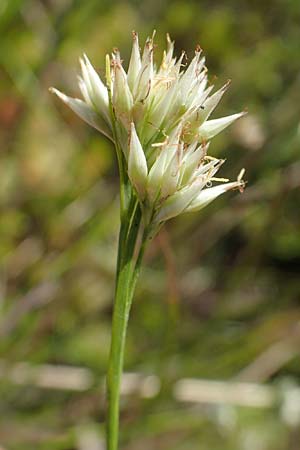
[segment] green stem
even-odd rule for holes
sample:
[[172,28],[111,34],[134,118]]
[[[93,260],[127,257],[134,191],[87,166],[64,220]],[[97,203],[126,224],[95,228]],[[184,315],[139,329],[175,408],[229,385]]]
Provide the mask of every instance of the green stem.
[[108,402],[107,423],[107,450],[118,450],[119,420],[119,404],[121,377],[123,368],[126,334],[129,315],[133,296],[147,239],[147,235],[145,231],[138,249],[137,244],[139,231],[141,224],[141,216],[140,207],[136,205],[136,201],[130,201],[128,209],[128,215],[122,219],[120,230],[115,298],[112,323],[111,344],[107,377],[107,398]]
[[117,265],[115,298],[113,310],[110,353],[108,362],[107,383],[107,400],[108,404],[107,415],[107,450],[118,450],[119,416],[120,388],[124,357],[126,334],[131,305],[145,247],[148,237],[145,229],[140,243],[138,244],[139,231],[141,227],[141,208],[129,182],[127,172],[125,169],[126,163],[118,137],[118,127],[112,103],[112,97],[110,85],[110,77],[108,72],[108,88],[112,129],[117,155],[120,177],[120,217],[121,223],[119,236]]

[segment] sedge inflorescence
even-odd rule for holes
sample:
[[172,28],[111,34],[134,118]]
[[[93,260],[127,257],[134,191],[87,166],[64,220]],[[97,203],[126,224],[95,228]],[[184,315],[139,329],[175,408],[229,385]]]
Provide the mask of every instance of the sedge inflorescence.
[[[213,86],[208,83],[207,70],[201,49],[197,47],[193,59],[187,65],[184,51],[178,59],[174,55],[174,43],[167,35],[167,46],[160,65],[156,67],[153,60],[154,46],[154,36],[147,39],[142,54],[139,47],[138,35],[134,31],[132,51],[127,73],[124,69],[119,51],[115,49],[111,56],[106,56],[106,83],[103,82],[85,54],[80,61],[82,74],[79,78],[79,86],[84,100],[72,98],[53,88],[53,92],[84,120],[109,138],[120,148],[125,170],[140,203],[145,223],[159,224],[182,213],[200,210],[224,192],[235,188],[242,190],[244,186],[243,169],[235,181],[214,177],[224,161],[207,155],[209,140],[246,113],[243,112],[212,120],[207,120],[221,99],[229,84],[228,82],[220,89],[213,93]],[[219,182],[214,187],[211,182]]]

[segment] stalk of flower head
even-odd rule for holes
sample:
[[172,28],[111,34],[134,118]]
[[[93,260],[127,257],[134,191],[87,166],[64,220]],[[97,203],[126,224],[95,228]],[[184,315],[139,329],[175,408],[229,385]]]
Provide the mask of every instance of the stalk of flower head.
[[[124,355],[127,324],[134,291],[145,247],[150,237],[154,236],[166,221],[183,213],[199,211],[228,190],[237,189],[243,191],[243,169],[235,182],[215,176],[224,161],[208,155],[209,141],[216,135],[242,116],[244,112],[221,118],[209,119],[228,87],[229,82],[212,94],[213,88],[208,82],[207,71],[201,50],[198,46],[190,63],[184,67],[185,53],[178,58],[174,57],[174,44],[167,35],[167,47],[160,65],[156,68],[153,61],[154,46],[152,37],[147,39],[142,54],[139,47],[138,35],[134,31],[132,52],[127,73],[124,68],[119,52],[115,50],[111,56],[106,56],[106,84],[102,80],[85,55],[80,61],[81,69],[79,84],[83,99],[71,98],[54,88],[50,89],[80,117],[110,139],[115,144],[120,176],[120,226],[114,312],[113,312],[111,345],[107,378],[107,450],[117,450],[119,426],[119,394]],[[220,183],[212,186],[214,182]]]

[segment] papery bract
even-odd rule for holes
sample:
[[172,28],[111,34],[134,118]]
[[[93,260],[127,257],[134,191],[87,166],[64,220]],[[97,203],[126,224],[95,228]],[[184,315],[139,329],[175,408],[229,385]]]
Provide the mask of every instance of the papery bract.
[[[153,61],[154,45],[153,36],[146,40],[142,56],[139,47],[138,35],[134,31],[132,52],[127,74],[124,69],[119,52],[115,50],[111,58],[107,55],[106,64],[106,87],[86,56],[80,60],[82,75],[79,79],[79,84],[84,100],[68,97],[57,90],[52,89],[70,108],[88,123],[111,139],[117,141],[123,153],[124,163],[130,180],[142,207],[145,222],[163,222],[184,212],[191,212],[201,209],[227,190],[244,187],[244,183],[240,178],[235,182],[224,183],[224,179],[214,178],[223,161],[207,156],[208,141],[245,114],[244,112],[217,119],[208,119],[218,104],[228,87],[229,82],[212,94],[213,86],[208,86],[207,70],[201,49],[198,47],[189,65],[183,68],[184,52],[178,59],[173,56],[174,44],[167,35],[167,49],[163,54],[162,63],[156,68]],[[223,183],[214,187],[205,187],[218,180]]]

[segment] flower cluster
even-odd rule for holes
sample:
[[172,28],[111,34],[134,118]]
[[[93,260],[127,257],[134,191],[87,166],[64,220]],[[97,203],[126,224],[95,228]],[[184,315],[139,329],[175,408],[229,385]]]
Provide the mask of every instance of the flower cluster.
[[[157,69],[153,61],[154,38],[147,38],[142,55],[139,47],[138,36],[134,31],[132,53],[126,74],[118,50],[106,58],[106,86],[85,55],[80,61],[82,74],[79,78],[79,86],[84,100],[69,97],[52,87],[52,91],[83,119],[108,137],[121,148],[127,172],[141,205],[145,220],[149,222],[160,223],[181,213],[199,210],[226,191],[234,188],[243,189],[243,170],[236,181],[230,183],[228,179],[216,178],[215,174],[224,161],[208,156],[207,151],[210,139],[242,116],[244,112],[221,118],[208,120],[229,85],[228,81],[221,89],[212,94],[213,86],[208,84],[207,71],[200,47],[196,49],[194,57],[189,64],[185,64],[186,57],[184,52],[177,60],[173,55],[174,44],[167,35],[167,48],[160,65]],[[218,185],[211,187],[212,181],[221,181]]]

